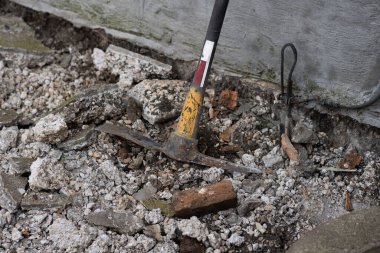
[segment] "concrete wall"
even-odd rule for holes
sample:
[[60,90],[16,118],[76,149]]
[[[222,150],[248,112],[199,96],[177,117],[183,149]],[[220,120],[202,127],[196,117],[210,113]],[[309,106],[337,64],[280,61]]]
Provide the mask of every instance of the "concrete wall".
[[[380,87],[380,0],[294,0],[290,1],[280,0],[234,0],[230,2],[215,59],[216,66],[229,72],[252,75],[273,81],[279,81],[280,53],[282,45],[292,41],[298,49],[299,59],[294,76],[298,87],[306,94],[319,99],[320,103],[324,102],[349,106],[362,103],[372,97],[372,92]],[[170,57],[194,61],[199,56],[214,0],[54,0],[15,0],[13,1],[38,10],[47,11],[70,20],[76,24],[89,26],[106,28],[109,33],[129,40],[137,44],[150,47],[164,53]],[[370,124],[380,127],[380,100],[373,105],[359,111],[348,110],[348,115]]]

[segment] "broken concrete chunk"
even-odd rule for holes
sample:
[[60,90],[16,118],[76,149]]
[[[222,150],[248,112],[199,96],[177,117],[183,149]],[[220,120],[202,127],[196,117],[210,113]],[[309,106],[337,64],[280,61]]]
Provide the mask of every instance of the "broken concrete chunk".
[[5,152],[9,150],[11,148],[16,147],[18,134],[19,134],[19,131],[17,127],[11,127],[7,128],[3,128],[0,132],[0,152]]
[[48,228],[49,234],[48,239],[52,241],[54,246],[60,249],[66,249],[74,247],[78,247],[82,246],[84,247],[91,242],[91,236],[86,233],[88,231],[82,231],[78,229],[73,222],[64,218],[57,218]]
[[127,91],[119,88],[115,85],[100,85],[83,91],[81,95],[74,97],[59,107],[55,112],[58,113],[62,116],[67,124],[78,124],[78,125],[91,123],[98,124],[108,119],[115,118],[125,114],[127,108],[127,104],[125,101]]
[[114,165],[113,161],[109,160],[102,162],[99,167],[99,168],[104,174],[108,179],[114,181],[116,185],[120,185],[122,182],[122,181],[119,169]]
[[133,235],[140,231],[142,231],[144,227],[143,221],[132,213],[130,212],[115,212],[111,210],[107,211],[103,211],[91,213],[87,216],[87,221],[92,224],[105,227],[114,229],[119,232],[124,234]]
[[128,95],[137,101],[143,107],[143,117],[151,124],[163,122],[179,116],[180,114],[187,89],[187,82],[179,80],[144,80],[132,88],[128,93]]
[[31,193],[26,194],[23,198],[21,202],[21,208],[25,210],[41,209],[58,208],[62,208],[72,203],[72,199],[62,194],[46,193],[42,192],[36,193],[31,192]]
[[143,232],[144,232],[144,234],[157,240],[158,241],[163,241],[164,239],[164,238],[161,234],[161,228],[159,224],[155,224],[155,225],[146,226]]
[[143,201],[143,200],[152,198],[156,194],[157,190],[150,182],[148,182],[143,186],[144,187],[137,192],[138,193],[133,194],[133,197],[137,200]]
[[319,140],[314,128],[313,124],[310,120],[306,119],[297,122],[294,128],[291,129],[291,140],[293,143],[312,144],[317,144]]
[[265,155],[262,159],[264,163],[265,167],[270,168],[279,163],[283,162],[283,159],[281,155],[280,150],[278,146],[276,146],[266,155]]
[[244,237],[239,235],[240,234],[234,233],[229,237],[230,238],[226,241],[230,244],[236,246],[241,246],[244,242],[245,241]]
[[161,209],[159,208],[155,209],[154,209],[145,214],[145,221],[149,224],[155,224],[159,223],[164,220],[164,218],[161,213]]
[[112,74],[119,76],[119,84],[125,86],[129,86],[135,82],[139,82],[152,77],[167,78],[171,75],[172,66],[163,63],[153,59],[113,45],[111,45],[106,49],[105,61],[106,62],[102,63],[102,57],[101,53],[97,51],[94,60],[96,60],[96,64],[103,69],[107,69],[111,71]]
[[95,66],[98,70],[101,70],[105,68],[106,64],[106,55],[104,51],[100,49],[96,48],[94,48],[92,55],[92,59]]
[[167,242],[157,244],[150,252],[153,253],[177,253],[178,251],[178,246],[175,242],[171,241],[165,241]]
[[230,180],[225,180],[218,183],[199,188],[194,188],[178,192],[173,195],[173,206],[176,216],[181,217],[189,217],[195,215],[201,215],[210,213],[231,208],[237,206],[237,195]]
[[86,251],[86,252],[91,253],[108,253],[109,251],[109,246],[112,242],[110,237],[106,234],[100,234],[96,239],[89,247]]
[[8,211],[12,212],[17,209],[18,206],[22,199],[22,193],[25,192],[25,187],[27,183],[27,178],[20,177],[12,175],[8,175],[4,173],[0,173],[0,207],[1,207],[8,210]]
[[66,123],[63,117],[58,115],[50,114],[49,114],[38,121],[33,129],[34,135],[37,141],[41,141],[46,142],[51,144],[55,144],[60,142],[64,140],[68,135],[68,128]]
[[242,202],[237,209],[238,214],[242,216],[246,216],[251,210],[253,210],[261,205],[262,202],[257,200],[246,200]]
[[0,128],[3,126],[9,126],[15,124],[18,118],[18,116],[17,112],[11,109],[0,109]]
[[97,135],[97,131],[95,131],[95,127],[92,125],[82,130],[64,142],[58,145],[58,147],[68,151],[71,150],[79,150],[91,145],[95,139]]
[[68,183],[69,179],[66,171],[64,168],[63,164],[58,162],[58,159],[53,158],[49,156],[44,158],[39,158],[33,162],[30,168],[31,174],[29,177],[29,184],[31,188],[35,190],[44,189],[48,190],[53,189],[57,190],[61,188]]
[[223,176],[224,172],[224,170],[220,168],[215,167],[211,167],[211,168],[203,170],[202,169],[201,175],[202,173],[202,179],[205,181],[209,183],[215,183],[221,180]]
[[178,224],[178,228],[181,232],[183,236],[189,236],[189,237],[197,239],[198,241],[202,241],[206,239],[206,238],[209,233],[206,224],[200,222],[198,218],[194,216],[189,219],[184,219],[179,221]]
[[30,167],[33,162],[35,160],[34,158],[20,157],[11,157],[13,158],[9,159],[9,171],[11,174],[20,175],[30,171]]

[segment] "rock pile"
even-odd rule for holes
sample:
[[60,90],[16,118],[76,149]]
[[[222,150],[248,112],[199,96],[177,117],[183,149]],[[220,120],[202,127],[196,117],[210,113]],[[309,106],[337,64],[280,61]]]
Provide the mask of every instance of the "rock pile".
[[[201,252],[282,252],[305,232],[323,222],[347,213],[344,207],[344,196],[348,191],[354,210],[378,205],[380,158],[375,152],[353,152],[351,147],[333,147],[328,145],[326,133],[320,131],[307,116],[295,124],[291,139],[300,154],[300,163],[289,162],[280,146],[278,121],[271,108],[271,102],[262,91],[240,92],[251,87],[244,84],[235,92],[225,92],[233,96],[234,106],[228,106],[217,97],[218,86],[207,89],[199,142],[200,151],[213,156],[254,167],[259,167],[265,172],[261,175],[230,174],[219,168],[208,168],[174,161],[157,152],[147,150],[117,137],[94,131],[95,126],[108,120],[135,130],[158,141],[162,141],[167,138],[180,111],[187,85],[183,80],[166,80],[172,74],[170,66],[111,45],[105,52],[96,49],[81,53],[72,48],[70,58],[62,67],[62,60],[32,67],[24,62],[37,57],[20,52],[0,51],[3,60],[21,64],[5,64],[0,70],[0,84],[8,87],[0,98],[0,251],[35,252],[149,252],[156,253],[185,252],[192,245]],[[199,194],[206,189],[212,189],[211,184],[228,182],[229,186],[214,192],[228,190],[234,203],[227,210],[214,209],[210,212],[179,218],[171,208],[174,201],[181,201],[179,192],[192,192],[188,188],[198,189]],[[113,84],[101,82],[110,71],[120,78]],[[61,51],[48,53],[60,59]],[[338,168],[341,160],[341,172],[327,168]]]

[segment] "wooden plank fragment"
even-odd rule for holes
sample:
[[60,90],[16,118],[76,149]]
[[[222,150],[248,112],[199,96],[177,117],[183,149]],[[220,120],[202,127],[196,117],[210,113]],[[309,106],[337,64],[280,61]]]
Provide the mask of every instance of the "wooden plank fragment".
[[186,190],[174,193],[173,198],[173,205],[175,216],[184,218],[198,215],[202,215],[224,210],[231,208],[236,207],[237,203],[237,195],[232,185],[231,181],[225,180],[218,183],[199,188],[193,188]]

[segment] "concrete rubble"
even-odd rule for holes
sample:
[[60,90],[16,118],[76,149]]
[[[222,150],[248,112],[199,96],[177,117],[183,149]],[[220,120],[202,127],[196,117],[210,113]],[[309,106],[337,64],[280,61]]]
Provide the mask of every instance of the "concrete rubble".
[[117,46],[110,45],[104,53],[99,49],[95,49],[92,55],[95,66],[100,70],[108,70],[112,73],[119,76],[119,84],[123,86],[129,86],[134,83],[142,81],[151,77],[157,77],[165,79],[169,77],[171,74],[172,67],[171,66],[133,52]]
[[179,116],[181,111],[183,102],[187,91],[187,82],[180,80],[145,80],[132,87],[128,93],[128,95],[134,99],[142,106],[143,110],[142,117],[152,125],[173,119]]
[[[164,142],[175,127],[188,86],[186,80],[168,80],[174,78],[172,66],[112,45],[104,50],[84,46],[82,33],[80,48],[75,44],[39,55],[17,50],[0,50],[0,99],[0,252],[134,252],[171,253],[188,250],[190,245],[202,252],[213,253],[236,252],[284,252],[297,241],[307,237],[307,232],[348,213],[343,204],[348,191],[353,210],[351,214],[379,205],[380,169],[380,156],[375,149],[362,149],[359,141],[346,144],[326,126],[299,113],[289,139],[299,154],[299,161],[291,161],[281,148],[278,119],[272,107],[276,104],[268,90],[260,91],[262,82],[242,82],[238,87],[222,81],[219,75],[212,74],[210,85],[206,92],[198,142],[199,151],[208,155],[263,170],[261,175],[230,173],[216,167],[211,168],[175,161],[158,152],[147,150],[121,138],[96,131],[97,126],[107,121],[132,129],[160,143]],[[234,90],[233,106],[228,109],[219,98],[223,90]],[[219,138],[227,129],[231,130],[226,141]],[[357,238],[369,232],[358,230]],[[355,134],[347,130],[338,132]],[[76,36],[65,39],[72,41]]]

